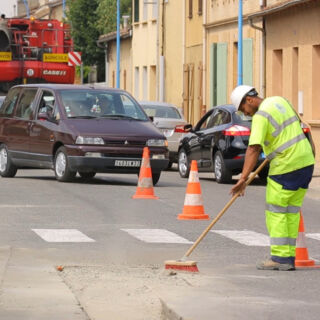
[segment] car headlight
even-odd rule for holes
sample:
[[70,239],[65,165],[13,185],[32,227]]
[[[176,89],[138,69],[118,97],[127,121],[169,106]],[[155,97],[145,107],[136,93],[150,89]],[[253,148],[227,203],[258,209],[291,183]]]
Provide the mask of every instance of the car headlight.
[[97,145],[101,145],[105,143],[101,137],[88,137],[78,136],[76,139],[76,144],[80,144]]
[[146,145],[147,143],[147,146],[164,147],[164,146],[167,147],[168,145],[168,141],[165,139],[148,139]]

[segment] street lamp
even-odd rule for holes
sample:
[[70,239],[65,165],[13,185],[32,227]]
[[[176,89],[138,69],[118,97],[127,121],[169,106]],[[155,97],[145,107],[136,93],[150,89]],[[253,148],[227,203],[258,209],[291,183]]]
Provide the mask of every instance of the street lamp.
[[242,0],[239,0],[238,22],[238,82],[237,80],[238,85],[242,85],[243,83],[243,38],[242,27],[243,29],[242,20]]

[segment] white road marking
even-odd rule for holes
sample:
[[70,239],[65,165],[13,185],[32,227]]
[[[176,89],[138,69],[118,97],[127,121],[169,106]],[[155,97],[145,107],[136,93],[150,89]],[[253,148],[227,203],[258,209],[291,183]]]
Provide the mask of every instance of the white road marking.
[[241,231],[233,230],[213,230],[210,232],[213,232],[224,236],[240,243],[249,246],[270,246],[270,241],[268,236],[263,234],[252,231],[246,230]]
[[307,233],[306,235],[307,237],[312,239],[319,240],[320,242],[320,233]]
[[150,243],[167,243],[186,244],[190,244],[194,243],[174,233],[164,229],[120,229],[130,234],[132,236],[142,241]]
[[94,242],[96,241],[92,239],[87,236],[78,230],[74,229],[31,229],[44,240],[48,242]]
[[19,205],[11,204],[2,204],[1,203],[0,208],[58,208],[56,207],[61,208],[72,207],[74,206],[66,205],[33,205],[23,204]]

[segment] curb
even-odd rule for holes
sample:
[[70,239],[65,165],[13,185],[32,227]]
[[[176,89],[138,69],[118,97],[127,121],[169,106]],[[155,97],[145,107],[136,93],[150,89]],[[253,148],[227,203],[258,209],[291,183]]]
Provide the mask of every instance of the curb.
[[170,307],[168,305],[164,300],[160,298],[161,308],[161,320],[192,320],[189,318],[190,319],[185,319],[185,318],[179,315]]

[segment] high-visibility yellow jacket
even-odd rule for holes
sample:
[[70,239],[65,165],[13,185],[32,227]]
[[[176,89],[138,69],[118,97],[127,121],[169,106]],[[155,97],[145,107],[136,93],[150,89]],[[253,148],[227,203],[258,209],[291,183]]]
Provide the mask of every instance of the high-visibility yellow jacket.
[[249,145],[261,145],[265,154],[270,161],[269,175],[273,175],[282,174],[306,167],[314,164],[315,160],[313,155],[311,146],[306,136],[302,130],[299,119],[295,112],[287,100],[278,96],[265,98],[260,105],[258,110],[253,117]]

